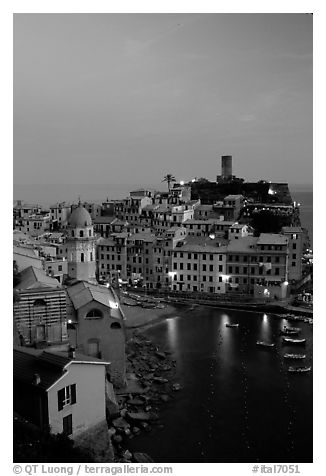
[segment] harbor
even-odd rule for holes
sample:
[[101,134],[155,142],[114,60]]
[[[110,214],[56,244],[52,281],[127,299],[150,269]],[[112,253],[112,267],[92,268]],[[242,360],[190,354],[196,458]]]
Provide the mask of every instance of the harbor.
[[[160,425],[128,442],[131,451],[145,451],[155,462],[252,462],[256,461],[285,462],[312,462],[312,337],[313,327],[305,317],[296,324],[305,343],[295,346],[283,342],[281,332],[289,323],[288,318],[258,312],[232,311],[196,306],[189,313],[189,308],[179,307],[175,316],[147,327],[143,334],[153,342],[168,351],[170,358],[176,361],[175,376],[182,389],[160,410]],[[258,341],[274,344],[268,348],[256,345]],[[296,372],[291,369],[301,369]]]

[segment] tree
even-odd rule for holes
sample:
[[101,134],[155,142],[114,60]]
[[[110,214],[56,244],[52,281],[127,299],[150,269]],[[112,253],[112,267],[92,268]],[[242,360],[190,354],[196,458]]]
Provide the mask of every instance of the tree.
[[167,182],[168,187],[168,191],[170,191],[170,187],[171,183],[176,181],[175,177],[171,174],[167,174],[162,181],[163,182]]

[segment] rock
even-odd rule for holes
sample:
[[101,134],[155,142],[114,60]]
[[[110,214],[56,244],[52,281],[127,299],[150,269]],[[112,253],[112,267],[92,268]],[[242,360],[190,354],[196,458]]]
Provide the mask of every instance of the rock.
[[116,428],[125,429],[130,427],[130,425],[124,418],[120,417],[112,421],[112,423],[115,429]]
[[158,417],[155,413],[151,412],[145,413],[147,412],[137,412],[139,413],[128,412],[127,414],[128,418],[132,421],[144,421],[157,420],[158,418]]
[[153,408],[149,405],[145,407],[145,411],[147,412],[151,410]]
[[133,455],[132,454],[129,450],[125,450],[122,455],[123,459],[124,459],[130,462],[131,460]]
[[164,378],[160,377],[153,377],[153,382],[162,384],[164,383],[168,383],[168,380]]
[[126,428],[124,431],[125,436],[129,437],[131,435],[131,431],[130,428]]
[[141,431],[138,427],[133,427],[132,430],[135,435],[139,434]]
[[168,365],[164,365],[162,368],[163,371],[169,371],[173,368],[172,367]]
[[125,417],[128,410],[126,408],[122,408],[124,409],[121,409],[120,413],[121,417]]
[[109,428],[108,429],[108,433],[110,437],[114,435],[115,435],[116,431],[116,429],[112,427],[111,427]]
[[116,443],[121,443],[123,440],[122,436],[118,435],[114,435],[112,438],[112,440]]
[[177,391],[181,390],[182,387],[181,386],[179,383],[175,383],[172,385],[172,389],[175,391]]
[[152,458],[147,454],[145,453],[141,453],[137,452],[133,454],[133,458],[135,462],[140,463],[149,463],[154,462]]
[[166,356],[164,352],[161,352],[157,351],[156,350],[155,355],[161,359],[162,360],[166,359]]
[[145,403],[142,399],[138,398],[133,398],[127,401],[128,404],[137,406],[140,405],[144,405]]
[[164,394],[160,396],[160,398],[163,402],[167,402],[171,400],[170,399],[169,395],[165,394]]

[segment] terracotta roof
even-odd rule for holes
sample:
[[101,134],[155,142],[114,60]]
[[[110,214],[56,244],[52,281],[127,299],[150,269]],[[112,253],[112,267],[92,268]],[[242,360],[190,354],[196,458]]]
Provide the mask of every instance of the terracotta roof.
[[285,236],[280,234],[262,233],[258,239],[257,244],[262,245],[266,244],[269,245],[269,244],[286,245],[288,242],[288,237]]
[[76,352],[74,358],[68,357],[68,352],[55,352],[40,350],[18,346],[14,346],[13,353],[13,379],[28,385],[33,385],[34,375],[38,374],[40,378],[40,383],[36,386],[43,390],[48,390],[58,379],[64,375],[68,366],[74,364],[90,363],[107,365],[109,362]]
[[20,283],[16,285],[15,289],[21,290],[37,288],[45,287],[46,288],[63,288],[60,284],[57,279],[47,276],[44,270],[40,269],[31,266],[21,271],[21,279]]

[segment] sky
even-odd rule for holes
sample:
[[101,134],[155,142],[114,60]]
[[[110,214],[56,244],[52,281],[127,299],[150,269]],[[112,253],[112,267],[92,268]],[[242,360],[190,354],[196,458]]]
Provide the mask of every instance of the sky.
[[233,155],[233,174],[249,181],[262,179],[300,184],[312,183],[313,169],[313,112],[312,108],[313,78],[313,16],[304,13],[228,14],[217,13],[197,14],[134,14],[20,13],[14,15],[14,128],[13,168],[15,184],[131,184],[147,185],[159,183],[168,172],[181,181],[203,176],[213,181],[221,171],[221,155]]

